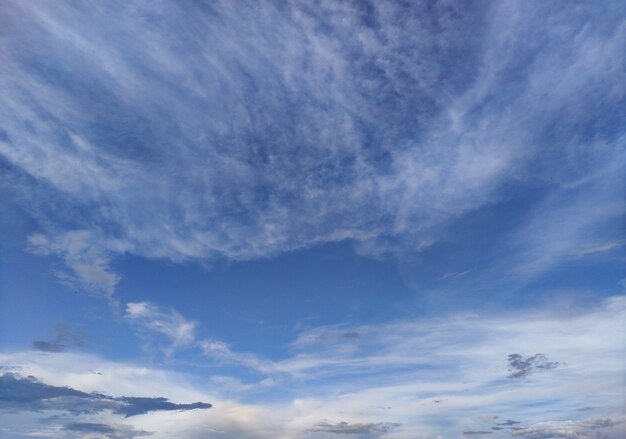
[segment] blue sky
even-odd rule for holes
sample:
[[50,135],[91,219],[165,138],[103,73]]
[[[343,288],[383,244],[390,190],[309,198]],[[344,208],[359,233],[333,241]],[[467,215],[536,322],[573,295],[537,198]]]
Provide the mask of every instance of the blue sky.
[[572,2],[530,1],[353,1],[191,1],[23,2],[7,0],[0,15],[0,178],[2,243],[0,271],[0,438],[337,438],[436,439],[465,437],[516,438],[621,438],[625,435],[626,303],[624,204],[626,152],[626,6],[620,1]]

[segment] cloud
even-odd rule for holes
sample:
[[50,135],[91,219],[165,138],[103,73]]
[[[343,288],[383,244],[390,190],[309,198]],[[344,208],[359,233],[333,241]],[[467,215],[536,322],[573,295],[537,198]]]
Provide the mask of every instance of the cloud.
[[144,330],[164,336],[169,340],[171,344],[169,352],[178,347],[187,346],[196,342],[195,333],[196,322],[191,321],[186,319],[174,310],[156,306],[149,302],[138,302],[136,303],[127,303],[125,317],[140,328]]
[[582,248],[575,253],[580,256],[583,256],[607,252],[623,246],[625,241],[612,241],[593,245]]
[[596,430],[614,427],[621,423],[611,419],[597,419],[589,421],[547,421],[538,423],[526,428],[511,432],[512,437],[520,437],[528,439],[544,439],[555,438],[578,439],[592,439],[607,438],[608,436],[602,434]]
[[73,331],[65,324],[58,324],[55,329],[56,336],[51,340],[46,341],[44,340],[35,340],[32,345],[34,349],[46,352],[63,352],[74,347],[82,347],[84,343],[84,335],[80,333]]
[[224,390],[229,394],[242,394],[259,393],[269,388],[276,387],[278,383],[274,378],[265,378],[258,382],[246,383],[242,382],[240,379],[230,376],[215,375],[211,377],[211,383],[219,388]]
[[207,409],[212,407],[212,405],[208,403],[198,402],[186,404],[179,404],[170,402],[165,398],[128,397],[121,397],[116,399],[124,403],[125,403],[116,410],[115,413],[123,414],[127,417],[143,414],[155,411],[179,411],[199,409]]
[[520,422],[518,421],[510,420],[506,420],[503,422],[496,423],[496,425],[501,426],[510,426],[518,424],[520,424]]
[[[323,437],[360,429],[355,435],[406,438],[461,437],[463,432],[494,431],[493,437],[563,431],[605,435],[612,439],[623,438],[621,398],[625,363],[624,344],[620,338],[606,336],[625,332],[626,298],[617,295],[576,311],[534,308],[490,314],[466,313],[410,318],[377,323],[323,326],[301,331],[280,358],[270,359],[249,353],[267,369],[254,368],[234,377],[224,377],[220,362],[200,361],[201,375],[172,372],[170,364],[190,357],[170,357],[162,368],[109,360],[84,353],[62,352],[52,355],[39,351],[0,353],[0,363],[12,368],[6,372],[40,377],[34,395],[57,396],[23,403],[23,407],[38,407],[41,412],[19,408],[21,403],[5,402],[13,408],[0,410],[0,422],[22,432],[44,425],[37,420],[60,411],[73,419],[45,420],[46,428],[58,428],[75,421],[114,425],[122,421],[137,430],[151,431],[155,438],[181,437],[198,439],[213,435],[229,438],[263,439]],[[520,352],[542,352],[560,361],[558,373],[532,373],[524,379],[509,379],[506,359],[512,345]],[[193,404],[177,404],[162,400],[165,396],[171,401],[214,401],[215,410],[192,410]],[[214,341],[213,351],[238,356],[236,346]],[[362,338],[341,338],[342,333],[359,333]],[[194,347],[202,353],[200,342],[207,341],[196,336]],[[137,400],[126,395],[144,395],[149,400]],[[536,355],[519,354],[523,362]],[[585,406],[598,407],[592,411],[578,411]],[[558,412],[558,420],[549,418],[552,412]],[[140,416],[132,415],[137,411],[148,411]],[[531,364],[542,364],[537,356]],[[609,419],[612,424],[595,421]],[[102,371],[100,376],[89,370]],[[396,424],[386,432],[381,430]]]
[[309,431],[315,432],[323,432],[339,434],[359,434],[386,433],[390,431],[394,428],[400,426],[400,424],[387,422],[369,423],[350,423],[342,421],[332,424],[324,421],[318,424]]
[[621,242],[623,238],[619,223],[624,214],[624,207],[620,201],[623,195],[621,190],[622,178],[617,163],[621,163],[621,159],[614,159],[600,162],[595,170],[584,177],[584,182],[577,182],[571,186],[567,185],[547,196],[528,212],[526,223],[509,236],[510,255],[494,265],[494,270],[507,273],[506,279],[532,280],[554,268],[569,262],[582,256],[610,250],[613,244],[597,245],[598,241],[606,241],[610,243]]
[[[543,352],[526,357],[519,353],[507,354],[508,375],[502,369],[488,377],[480,373],[480,380],[507,378],[530,378],[533,372],[558,368],[573,370],[595,361],[591,352],[598,352],[598,359],[603,349],[615,350],[618,346],[590,345],[588,340],[596,337],[602,326],[608,331],[618,331],[621,326],[619,319],[624,312],[625,301],[621,295],[604,300],[599,307],[574,316],[535,311],[506,314],[498,317],[475,314],[471,315],[453,315],[437,319],[396,321],[375,325],[340,325],[322,326],[301,331],[289,345],[290,355],[280,360],[272,360],[253,353],[236,351],[226,341],[196,337],[194,330],[196,325],[174,310],[147,303],[132,303],[128,305],[126,316],[147,331],[165,335],[169,342],[167,349],[176,346],[177,334],[184,334],[185,345],[216,361],[213,365],[232,364],[242,366],[271,377],[295,378],[308,381],[322,380],[329,377],[350,377],[356,383],[361,378],[381,373],[381,379],[388,380],[391,371],[398,377],[410,372],[410,368],[430,368],[437,371],[440,379],[450,378],[459,372],[461,362],[491,369],[502,361],[500,357],[510,345],[516,342],[525,349],[542,348],[564,358],[561,362],[551,361]],[[502,347],[500,351],[483,352],[474,341],[488,339]],[[565,349],[566,345],[588,353],[582,362]],[[559,336],[547,337],[541,334],[554,332],[571,334],[566,341]],[[192,328],[191,332],[177,329]],[[477,376],[467,379],[475,381]]]
[[266,374],[275,372],[275,364],[271,361],[254,354],[243,352],[237,352],[232,350],[227,343],[221,341],[211,340],[201,340],[197,343],[203,354],[219,363],[234,364],[240,365]]
[[67,387],[52,386],[41,382],[32,376],[24,377],[14,373],[4,373],[0,378],[0,408],[19,411],[24,410],[32,411],[53,410],[59,410],[77,414],[89,414],[98,413],[106,410],[129,417],[156,411],[179,411],[211,408],[211,404],[199,402],[188,404],[178,404],[170,402],[165,398],[119,397],[113,397],[98,393],[87,393]]
[[41,233],[32,234],[28,238],[29,248],[35,253],[45,255],[54,255],[60,257],[70,271],[55,271],[55,275],[70,288],[88,293],[105,296],[111,300],[120,277],[111,271],[109,265],[109,252],[104,250],[93,232],[86,230],[76,230],[55,235],[52,239]]
[[132,426],[120,425],[112,425],[96,423],[82,422],[73,423],[67,424],[63,427],[63,430],[71,433],[82,434],[89,434],[89,437],[95,437],[94,434],[98,437],[102,437],[114,439],[131,439],[135,437],[148,436],[154,434],[144,430],[135,430]]
[[534,369],[542,369],[546,370],[555,368],[559,366],[559,362],[549,362],[544,354],[539,353],[529,357],[525,358],[521,355],[516,353],[508,356],[509,369],[511,372],[508,378],[520,378],[528,376]]
[[461,434],[468,436],[481,435],[486,435],[493,434],[493,432],[491,431],[465,431]]
[[467,271],[455,272],[448,272],[442,275],[441,278],[443,280],[453,278],[453,279],[456,278],[462,277],[470,273],[470,270],[465,270]]
[[[381,2],[338,5],[328,2],[312,8],[304,2],[280,6],[254,1],[242,12],[226,1],[184,7],[163,1],[133,6],[115,0],[94,8],[78,3],[37,3],[10,1],[0,24],[10,38],[1,39],[4,80],[0,150],[11,195],[37,223],[42,233],[31,236],[32,245],[47,254],[60,256],[67,268],[58,275],[74,287],[111,297],[120,277],[110,269],[111,258],[121,254],[173,260],[256,259],[328,242],[353,240],[363,254],[376,255],[418,249],[445,236],[445,226],[478,209],[516,196],[511,187],[555,191],[579,183],[591,171],[602,168],[599,156],[623,168],[621,113],[624,96],[622,57],[625,28],[618,13],[597,14],[592,4],[569,8],[513,2],[467,5]],[[600,224],[608,213],[581,209],[581,233]],[[560,251],[546,252],[546,263],[558,259]],[[615,174],[598,178],[619,187]]]
[[[479,419],[493,424],[492,432],[517,432],[544,420],[546,411],[556,410],[581,422],[590,414],[615,419],[620,412],[615,396],[623,390],[614,386],[624,369],[624,348],[621,340],[606,337],[606,333],[622,333],[625,329],[626,301],[621,295],[603,300],[595,306],[564,313],[557,310],[527,309],[506,312],[496,315],[462,313],[428,318],[414,318],[375,324],[320,326],[301,331],[287,347],[289,351],[280,359],[271,359],[252,353],[242,353],[223,341],[203,339],[196,336],[189,346],[214,361],[201,363],[207,370],[220,372],[223,364],[243,366],[254,372],[256,381],[213,375],[209,381],[211,390],[219,389],[222,398],[236,397],[258,401],[270,396],[272,403],[259,403],[260,417],[266,417],[267,437],[277,434],[277,425],[282,425],[288,437],[304,431],[331,434],[331,429],[350,431],[360,425],[377,425],[370,420],[380,416],[398,425],[393,434],[418,433],[425,437],[443,433],[453,437],[464,432],[485,432],[485,427],[468,418],[468,413],[492,413]],[[440,427],[443,406],[447,419],[458,420],[444,429]],[[588,414],[577,409],[591,404],[602,409]],[[318,419],[336,419],[340,415],[351,420],[344,423],[327,421],[321,424]],[[517,346],[520,352],[546,352],[529,355],[519,353],[507,354],[511,346]],[[167,315],[181,315],[152,305]],[[536,373],[558,367],[558,373]],[[137,315],[149,314],[140,306],[136,311]]]
[[302,331],[297,338],[292,344],[293,347],[298,348],[305,348],[309,346],[323,345],[328,346],[353,345],[362,341],[364,335],[357,330],[347,329],[340,326],[325,326]]
[[196,336],[195,331],[197,323],[187,319],[175,310],[170,308],[161,307],[149,302],[127,303],[125,318],[137,326],[146,336],[158,335],[163,336],[169,341],[169,345],[164,349],[167,355],[173,354],[177,349],[185,347],[196,349],[204,355],[219,363],[237,364],[267,373],[273,369],[271,362],[249,353],[236,352],[231,349],[227,343],[217,340],[201,339]]

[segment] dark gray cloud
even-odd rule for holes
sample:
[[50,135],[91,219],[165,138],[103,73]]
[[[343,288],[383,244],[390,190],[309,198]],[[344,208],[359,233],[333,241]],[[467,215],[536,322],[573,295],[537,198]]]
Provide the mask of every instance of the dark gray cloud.
[[509,372],[510,370],[509,378],[520,378],[528,376],[534,369],[545,369],[543,370],[553,369],[559,366],[559,362],[554,362],[548,361],[545,355],[541,353],[538,353],[532,356],[524,358],[521,354],[515,353],[509,355],[507,359],[509,364]]
[[135,397],[112,397],[104,394],[83,392],[67,387],[52,386],[44,383],[31,376],[23,377],[14,373],[6,373],[0,376],[0,409],[7,409],[16,411],[27,410],[33,411],[54,410],[63,410],[75,414],[93,414],[108,410],[129,417],[155,411],[168,411],[202,409],[207,409],[213,406],[208,403],[198,402],[187,404],[179,404],[171,402],[165,398]]
[[493,434],[493,432],[489,431],[464,431],[463,434],[464,435],[470,436],[475,435],[484,435]]
[[496,425],[501,426],[510,426],[521,423],[519,421],[509,420],[505,420],[505,421],[500,423],[496,423]]
[[391,431],[392,429],[401,425],[397,423],[384,422],[372,423],[350,423],[343,421],[333,424],[323,421],[318,424],[309,431],[316,432],[323,432],[341,434],[361,434],[384,433]]
[[33,348],[40,351],[56,353],[60,352],[64,352],[73,347],[81,347],[84,343],[84,336],[82,333],[71,330],[66,324],[58,324],[55,329],[55,337],[51,340],[38,340],[33,342]]
[[153,411],[171,411],[184,410],[203,409],[212,408],[211,404],[200,402],[185,404],[179,404],[170,402],[168,399],[160,397],[156,398],[142,397],[121,397],[116,400],[126,403],[114,412],[125,415],[127,417],[142,414]]
[[78,422],[65,425],[62,430],[73,433],[83,433],[87,434],[91,433],[95,433],[111,439],[131,439],[135,437],[146,436],[152,435],[154,433],[143,430],[135,430],[132,426],[124,425],[112,425],[97,423],[82,423]]

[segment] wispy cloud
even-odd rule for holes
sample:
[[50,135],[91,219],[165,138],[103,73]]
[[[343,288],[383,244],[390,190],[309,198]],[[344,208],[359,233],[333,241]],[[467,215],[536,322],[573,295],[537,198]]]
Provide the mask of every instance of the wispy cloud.
[[218,364],[236,364],[266,373],[271,372],[275,366],[271,362],[253,354],[233,351],[227,343],[219,340],[198,338],[196,334],[197,323],[186,318],[173,309],[159,306],[149,302],[140,302],[136,303],[127,303],[125,318],[131,322],[143,333],[149,337],[157,335],[165,337],[169,342],[165,348],[165,353],[170,355],[180,348],[191,348],[195,349]]
[[[598,431],[599,430],[615,426],[625,421],[618,422],[612,419],[597,419],[589,421],[549,421],[537,423],[527,428],[523,428],[517,431],[510,432],[513,437],[519,437],[530,439],[565,438],[568,439],[588,439],[607,438],[608,436]],[[618,434],[623,433],[623,431],[616,433]]]
[[58,324],[55,329],[55,337],[50,340],[37,340],[32,343],[34,349],[49,352],[63,352],[70,348],[83,346],[85,337],[81,332],[74,331],[64,324]]
[[61,258],[70,271],[55,271],[56,276],[70,288],[88,293],[102,295],[112,300],[115,288],[120,279],[118,275],[112,272],[109,266],[109,257],[108,252],[104,250],[100,240],[89,230],[77,230],[56,235],[51,239],[41,233],[33,234],[28,237],[29,248],[36,253],[46,255],[54,255]]
[[[553,314],[545,312],[510,312],[498,317],[475,314],[452,315],[437,319],[397,321],[376,325],[340,326],[323,326],[301,331],[290,345],[291,355],[281,360],[271,360],[257,354],[235,351],[224,341],[202,338],[195,335],[195,324],[173,310],[146,303],[130,303],[127,310],[127,317],[138,322],[144,330],[163,335],[169,340],[168,349],[183,345],[194,348],[216,362],[243,366],[269,376],[284,376],[309,381],[346,375],[357,383],[360,376],[366,377],[379,373],[383,381],[393,381],[392,377],[413,376],[411,368],[430,369],[439,377],[429,376],[430,384],[461,374],[460,364],[471,365],[474,374],[483,368],[496,367],[500,372],[491,376],[480,373],[465,378],[470,382],[529,377],[535,371],[563,368],[571,373],[603,355],[603,348],[617,353],[620,345],[592,345],[588,340],[597,338],[602,330],[619,331],[623,323],[619,319],[624,315],[626,302],[622,296],[606,299],[597,309],[574,316]],[[542,350],[550,354],[539,353],[529,356],[507,352],[513,344],[524,350]],[[487,352],[480,349],[480,343],[487,339],[499,348]],[[585,352],[582,363],[567,350],[568,346]],[[569,339],[544,336],[555,332],[572,334]],[[557,357],[559,361],[552,361],[549,357]]]
[[[132,415],[123,421],[137,431],[151,431],[156,439],[178,435],[195,439],[212,434],[228,437],[264,439],[283,437],[303,439],[347,434],[377,437],[422,438],[473,436],[536,438],[542,437],[593,438],[598,434],[614,439],[624,437],[623,421],[619,398],[625,359],[624,344],[619,338],[606,336],[625,332],[626,300],[622,297],[614,297],[572,314],[538,309],[510,311],[496,316],[460,314],[365,325],[336,325],[303,330],[287,348],[292,352],[273,360],[255,355],[265,366],[263,370],[250,363],[255,375],[268,375],[256,384],[214,374],[210,364],[204,364],[207,379],[198,379],[168,371],[106,360],[85,354],[32,352],[0,354],[0,362],[14,368],[8,372],[42,377],[36,388],[61,395],[50,406],[79,411],[86,408],[97,410],[97,415],[77,413],[72,420],[58,420],[59,429],[70,423],[118,424],[121,416]],[[163,396],[184,401],[210,400],[215,403],[215,410],[177,412],[176,407],[194,408],[194,404],[178,404],[163,400]],[[534,369],[522,379],[508,379],[511,350],[518,352],[542,352],[546,357],[517,354],[513,359],[519,370]],[[559,367],[541,374],[537,367],[551,362],[558,359]],[[141,394],[142,388],[151,390],[147,398],[130,398],[124,395]],[[28,428],[39,415],[32,410],[19,416],[29,416]],[[237,360],[236,346],[227,347],[232,362]],[[112,395],[95,400],[92,391],[103,388],[108,390],[94,395]],[[202,338],[196,335],[195,349],[202,353]],[[134,416],[135,410],[165,409]],[[0,413],[17,425],[16,414]],[[207,396],[219,391],[221,397]],[[213,351],[222,351],[218,342]],[[359,337],[341,335],[359,333]],[[96,368],[102,375],[90,373]]]
[[[485,241],[502,243],[483,270],[466,260],[430,271],[435,279],[462,282],[473,276],[504,280],[514,289],[569,261],[603,255],[623,244],[623,186],[626,160],[624,43],[626,32],[622,2],[584,3],[565,8],[549,2],[317,2],[268,2],[251,0],[242,8],[227,0],[206,3],[144,2],[7,2],[0,17],[0,158],[2,189],[34,223],[27,247],[59,264],[54,275],[73,290],[104,297],[117,306],[115,258],[124,255],[179,262],[258,259],[330,242],[349,240],[360,254],[372,256],[424,254],[438,242],[449,241],[452,227],[505,201],[513,206],[498,230],[480,231]],[[611,334],[624,334],[625,299],[613,297],[567,315],[539,310],[468,314],[322,326],[303,331],[268,355],[207,334],[208,329],[174,309],[140,299],[123,305],[122,318],[167,353],[167,368],[183,350],[207,372],[203,379],[67,351],[77,340],[65,332],[33,344],[34,351],[0,354],[3,363],[24,368],[4,375],[7,406],[0,414],[26,426],[21,433],[34,434],[40,410],[76,413],[76,420],[49,420],[48,436],[85,434],[201,438],[208,434],[237,438],[299,438],[347,433],[391,436],[395,438],[485,436],[569,437],[623,433],[618,394],[623,392],[624,344]],[[204,403],[169,402],[206,400],[217,388],[225,394],[217,410],[193,411]],[[520,426],[484,422],[484,418],[520,419]],[[246,372],[236,377],[225,376],[224,366]],[[254,399],[271,388],[274,393],[263,404]],[[559,410],[559,420],[548,417],[548,410]]]
[[[108,256],[123,253],[173,260],[227,258],[238,260],[264,257],[320,243],[352,238],[367,255],[396,251],[398,247],[414,249],[439,238],[445,225],[471,211],[513,196],[506,188],[515,185],[551,190],[574,184],[599,165],[597,156],[622,165],[623,131],[593,129],[597,126],[619,126],[619,110],[623,104],[622,43],[626,29],[616,14],[594,14],[592,5],[561,9],[506,1],[490,6],[438,2],[431,7],[381,2],[369,5],[323,3],[316,9],[298,1],[281,7],[265,2],[252,2],[242,11],[226,1],[186,8],[161,2],[134,7],[116,1],[94,8],[79,4],[8,2],[1,27],[12,37],[2,39],[3,97],[0,152],[12,176],[7,178],[24,206],[39,222],[44,234],[32,236],[35,247],[63,258],[70,272],[61,275],[68,282],[110,296],[120,278],[109,270]],[[555,157],[563,157],[558,173],[544,164]],[[582,216],[595,223],[597,217],[588,210]],[[88,224],[92,235],[74,231]],[[67,241],[89,241],[88,249]]]
[[[624,345],[616,338],[607,338],[606,333],[623,333],[626,302],[622,296],[607,299],[596,307],[565,314],[539,310],[510,311],[497,316],[474,314],[460,314],[428,319],[411,319],[372,325],[338,325],[317,327],[302,331],[288,347],[292,352],[281,359],[270,359],[258,354],[238,352],[223,341],[195,338],[191,346],[213,361],[204,367],[218,367],[223,364],[243,366],[264,377],[258,382],[243,382],[233,377],[216,376],[211,381],[223,394],[255,395],[302,392],[308,397],[300,403],[312,412],[298,422],[301,428],[312,432],[310,425],[305,427],[306,419],[329,433],[332,428],[350,430],[354,424],[371,424],[370,420],[357,416],[353,422],[344,421],[330,422],[339,413],[369,413],[399,424],[398,433],[419,421],[428,426],[441,410],[465,422],[455,427],[458,434],[485,432],[485,426],[478,422],[478,413],[494,413],[507,420],[493,423],[490,433],[522,431],[530,424],[541,421],[547,406],[577,417],[583,416],[579,409],[592,403],[614,418],[618,408],[613,401],[616,390],[614,382],[624,368]],[[510,354],[512,345],[520,352],[543,352],[531,355]],[[474,420],[467,419],[467,412],[478,412]],[[392,407],[391,413],[374,407]],[[588,416],[597,415],[598,411],[589,411]],[[524,422],[510,420],[514,416]],[[397,407],[397,401],[402,401],[402,407]]]
[[318,424],[309,431],[315,432],[323,432],[339,434],[351,434],[370,435],[373,433],[386,433],[399,426],[401,424],[384,422],[370,423],[350,423],[345,421],[341,421],[336,423],[330,423],[325,421]]
[[576,253],[577,255],[582,256],[590,255],[607,252],[621,247],[625,245],[625,241],[611,241],[580,248]]
[[450,272],[444,273],[441,277],[442,280],[451,279],[462,277],[470,273],[470,269],[465,271],[455,272]]
[[125,317],[141,329],[164,336],[169,340],[170,344],[168,348],[169,352],[179,347],[188,346],[196,342],[195,333],[196,322],[188,320],[174,310],[160,307],[148,302],[139,302],[135,303],[127,303]]

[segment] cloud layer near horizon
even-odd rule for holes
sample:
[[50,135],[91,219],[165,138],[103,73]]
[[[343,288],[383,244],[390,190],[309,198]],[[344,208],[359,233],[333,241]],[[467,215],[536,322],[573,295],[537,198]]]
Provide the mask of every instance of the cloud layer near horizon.
[[[252,353],[238,353],[235,348],[207,351],[199,334],[188,340],[197,350],[204,372],[191,376],[162,369],[105,360],[97,356],[64,352],[52,354],[32,351],[0,355],[0,362],[23,375],[35,375],[47,384],[41,388],[55,392],[76,392],[92,404],[105,404],[97,417],[82,414],[78,406],[63,398],[39,409],[79,410],[62,422],[113,425],[125,414],[124,424],[138,431],[154,432],[154,438],[168,437],[175,432],[185,437],[302,438],[324,438],[339,434],[360,434],[365,437],[414,438],[455,437],[489,431],[492,438],[518,437],[532,439],[540,437],[595,438],[598,433],[619,439],[626,426],[619,395],[624,394],[623,371],[625,366],[626,348],[622,338],[612,336],[626,332],[626,298],[618,295],[595,306],[567,313],[540,309],[504,313],[500,316],[454,315],[370,325],[318,327],[303,331],[291,342],[287,359],[268,359]],[[162,336],[168,310],[142,307],[155,313],[144,313],[144,327]],[[162,397],[185,401],[210,400],[216,405],[201,415],[174,410],[198,408],[193,404],[172,404]],[[237,366],[255,371],[258,381],[242,381]],[[98,398],[90,392],[106,387],[112,397]],[[17,426],[16,415],[9,410],[0,414]],[[154,341],[168,351],[173,341],[159,338]],[[150,392],[147,398],[129,398],[122,395]],[[225,375],[219,363],[226,362],[233,376]],[[511,365],[526,373],[511,378]],[[146,412],[160,408],[172,412],[155,415]],[[7,401],[16,396],[7,386]],[[175,328],[185,317],[176,314]],[[38,415],[31,411],[29,427]],[[149,325],[151,318],[161,324]],[[201,359],[217,360],[218,364]]]

